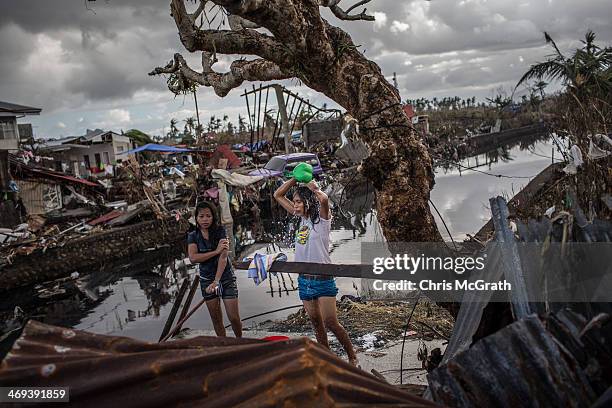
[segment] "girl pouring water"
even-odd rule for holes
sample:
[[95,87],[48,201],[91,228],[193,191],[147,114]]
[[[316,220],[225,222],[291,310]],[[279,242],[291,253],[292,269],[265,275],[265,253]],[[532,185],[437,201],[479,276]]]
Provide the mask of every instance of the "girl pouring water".
[[[313,179],[305,185],[297,187],[290,201],[286,196],[289,190],[297,184],[296,178],[292,177],[277,189],[274,196],[281,206],[291,214],[300,217],[300,223],[295,238],[295,262],[307,262],[323,264],[331,263],[329,252],[331,217],[328,198]],[[317,341],[329,349],[327,330],[331,330],[347,352],[349,362],[357,366],[357,358],[349,337],[346,331],[337,319],[336,298],[338,291],[333,277],[316,275],[300,274],[298,281],[299,296],[311,321]]]

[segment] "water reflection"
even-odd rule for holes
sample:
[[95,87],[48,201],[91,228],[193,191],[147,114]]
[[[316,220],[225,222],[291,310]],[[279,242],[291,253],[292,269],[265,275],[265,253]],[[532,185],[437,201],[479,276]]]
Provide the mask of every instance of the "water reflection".
[[[183,262],[184,252],[182,248],[170,248],[155,253],[148,253],[83,277],[76,283],[67,283],[47,299],[39,298],[36,290],[15,291],[0,301],[0,319],[7,320],[12,316],[14,307],[19,306],[34,318],[48,323],[73,327],[98,333],[128,336],[144,340],[157,341],[184,279],[194,279],[196,267],[186,267]],[[552,145],[546,141],[538,141],[534,144],[519,144],[512,147],[505,147],[460,161],[461,166],[441,166],[436,169],[436,184],[432,192],[432,199],[442,214],[454,238],[459,239],[478,230],[489,217],[488,198],[495,195],[513,196],[529,179],[499,178],[464,169],[471,167],[510,176],[534,176],[549,164]],[[331,236],[331,258],[334,263],[361,263],[361,242],[381,241],[382,233],[373,210],[374,194],[372,186],[352,175],[340,183],[330,182],[325,186],[335,205]],[[274,212],[268,200],[254,204],[253,216],[235,220],[238,249],[245,251],[242,256],[252,255],[256,252],[287,252],[291,261],[292,255],[288,245],[293,236],[292,231],[295,220],[283,213]],[[300,304],[297,293],[297,277],[289,274],[279,274],[256,286],[244,271],[236,271],[242,317]],[[203,307],[183,327],[211,330],[212,326],[207,311]],[[356,295],[360,284],[359,279],[341,278],[337,280],[340,296],[347,294]],[[249,320],[248,325],[268,320],[284,318],[294,310],[287,310]],[[192,306],[201,300],[199,289],[192,302]],[[272,241],[266,244],[252,245],[263,240]]]

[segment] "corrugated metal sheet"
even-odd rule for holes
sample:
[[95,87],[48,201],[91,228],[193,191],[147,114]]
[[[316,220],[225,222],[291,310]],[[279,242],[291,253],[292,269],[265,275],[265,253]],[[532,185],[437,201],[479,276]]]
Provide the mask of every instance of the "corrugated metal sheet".
[[[563,346],[564,341],[557,338],[547,331],[543,322],[535,315],[531,315],[506,327],[498,332],[479,341],[468,350],[458,355],[429,374],[428,379],[430,388],[434,401],[454,407],[505,407],[514,408],[520,406],[561,407],[588,407],[596,400],[596,395],[587,376],[572,353]],[[555,324],[562,324],[560,319],[555,319]]]
[[[46,213],[55,209],[61,208],[61,193],[59,185],[52,183],[46,183],[38,181],[33,181],[17,180],[16,182],[19,188],[19,196],[22,200],[27,210],[28,214],[35,215],[46,214]],[[47,199],[52,191],[55,201]]]
[[70,401],[78,406],[97,407],[119,407],[190,406],[223,407],[237,406],[260,407],[285,406],[300,407],[355,406],[391,404],[395,407],[432,407],[436,405],[392,386],[350,365],[311,340],[303,338],[275,342],[247,339],[205,337],[161,343],[146,343],[127,338],[100,335],[52,326],[30,321],[0,366],[0,383],[4,386],[70,386]]

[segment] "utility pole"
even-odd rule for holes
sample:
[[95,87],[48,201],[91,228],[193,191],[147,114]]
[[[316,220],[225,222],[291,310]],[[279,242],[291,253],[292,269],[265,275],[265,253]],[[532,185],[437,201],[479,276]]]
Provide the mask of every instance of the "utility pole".
[[289,119],[287,114],[285,102],[283,92],[283,86],[276,84],[272,86],[274,86],[276,93],[278,105],[279,110],[281,118],[281,127],[284,134],[285,147],[285,151],[288,155],[290,152],[290,148],[289,137],[290,139],[289,130]]

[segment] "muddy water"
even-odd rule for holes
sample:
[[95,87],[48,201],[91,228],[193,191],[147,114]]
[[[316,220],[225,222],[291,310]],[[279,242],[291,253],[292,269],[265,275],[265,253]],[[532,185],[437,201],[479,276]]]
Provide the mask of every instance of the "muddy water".
[[[129,266],[117,275],[103,283],[92,283],[89,288],[95,301],[77,295],[44,308],[38,308],[36,319],[54,324],[65,325],[97,333],[127,336],[156,342],[162,330],[181,282],[184,278],[195,274],[195,268],[172,268],[168,262],[155,268],[136,274],[131,274]],[[446,169],[438,168],[436,175],[436,184],[432,194],[432,200],[444,218],[452,236],[456,239],[462,239],[466,233],[475,233],[489,217],[488,198],[497,195],[511,196],[528,182],[529,178],[502,178],[464,169],[475,166],[479,171],[507,176],[533,177],[551,162],[551,143],[539,142],[526,151],[517,147],[470,158],[461,162],[463,169],[452,168]],[[246,317],[281,308],[300,304],[297,292],[297,277],[286,275],[272,279],[257,286],[246,275],[245,271],[236,271],[240,297],[241,316]],[[331,259],[337,263],[360,263],[360,242],[381,240],[380,228],[372,212],[368,210],[360,216],[337,217],[332,227],[331,240]],[[205,305],[183,326],[196,329],[213,329]],[[356,295],[359,285],[358,279],[338,279],[339,295],[348,294]],[[265,320],[282,318],[299,309],[293,309],[271,314],[247,321],[245,327]],[[191,305],[198,303],[202,299],[199,289]],[[444,226],[437,220],[442,232]]]

